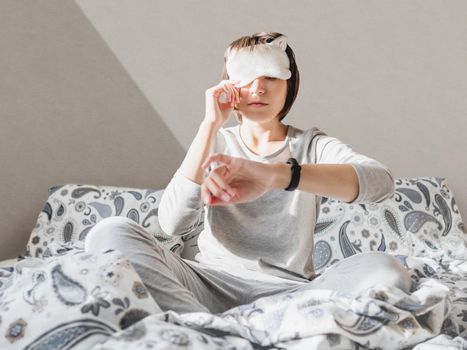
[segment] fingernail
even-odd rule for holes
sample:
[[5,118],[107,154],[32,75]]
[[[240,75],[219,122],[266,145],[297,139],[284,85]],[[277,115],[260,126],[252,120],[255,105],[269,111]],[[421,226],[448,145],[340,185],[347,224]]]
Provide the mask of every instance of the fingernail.
[[227,201],[231,200],[230,199],[230,196],[229,196],[225,194],[221,196],[222,200]]

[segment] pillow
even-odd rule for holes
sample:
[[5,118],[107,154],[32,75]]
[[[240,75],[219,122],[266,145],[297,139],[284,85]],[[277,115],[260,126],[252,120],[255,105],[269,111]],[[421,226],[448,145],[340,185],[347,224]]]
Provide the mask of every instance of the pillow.
[[115,332],[126,328],[150,314],[163,312],[149,293],[131,264],[119,251],[110,250],[99,255],[95,255],[82,251],[74,251],[64,255],[41,259],[37,258],[27,258],[17,263],[9,273],[6,269],[0,270],[0,349],[16,348],[59,349],[74,347],[72,349],[90,349],[92,345],[105,340]]
[[396,179],[394,194],[380,203],[351,204],[323,197],[321,203],[319,215],[315,230],[314,264],[317,273],[322,273],[325,268],[342,259],[361,252],[377,250],[395,254],[423,257],[428,257],[438,260],[448,261],[467,258],[467,244],[464,225],[455,201],[454,196],[445,179],[438,177],[421,177]]
[[[28,257],[47,257],[62,254],[72,249],[83,250],[85,237],[92,227],[104,218],[111,216],[127,216],[145,228],[148,232],[152,233],[161,244],[176,254],[180,256],[184,246],[184,239],[179,236],[170,236],[164,233],[159,224],[158,215],[158,206],[164,190],[126,188],[122,187],[84,185],[76,184],[66,184],[58,186],[54,186],[49,189],[49,196],[43,208],[38,217],[36,224],[31,233],[24,255]],[[196,227],[185,240],[200,232],[202,228]]]

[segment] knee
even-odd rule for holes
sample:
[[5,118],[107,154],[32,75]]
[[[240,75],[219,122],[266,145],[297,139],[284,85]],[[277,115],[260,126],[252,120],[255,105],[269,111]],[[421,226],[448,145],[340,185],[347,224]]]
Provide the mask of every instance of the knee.
[[97,251],[111,249],[120,249],[118,243],[122,240],[121,238],[131,233],[131,224],[135,222],[127,217],[117,216],[112,216],[103,219],[96,224],[88,233],[85,238],[84,247],[85,251]]
[[397,287],[407,293],[410,293],[412,284],[412,280],[409,273],[403,266],[396,257],[390,254],[382,252],[372,252],[373,254],[371,260],[374,264],[375,269],[373,270],[378,274],[379,272],[381,278],[389,285]]
[[397,271],[403,272],[407,272],[406,270],[396,257],[388,253],[377,251],[379,252],[371,252],[367,253],[373,255],[371,259],[378,265],[376,266],[388,267]]

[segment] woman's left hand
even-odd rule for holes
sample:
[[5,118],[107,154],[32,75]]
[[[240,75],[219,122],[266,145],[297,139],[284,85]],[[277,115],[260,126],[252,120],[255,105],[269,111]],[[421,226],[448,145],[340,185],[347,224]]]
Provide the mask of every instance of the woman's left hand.
[[[204,180],[201,186],[201,193],[203,202],[209,205],[224,205],[249,202],[253,201],[272,189],[273,174],[271,164],[252,161],[241,158],[218,153],[209,156],[202,165],[202,169],[206,169],[213,161],[219,163],[218,167],[212,170]],[[226,194],[231,196],[229,200],[225,200],[221,197]]]

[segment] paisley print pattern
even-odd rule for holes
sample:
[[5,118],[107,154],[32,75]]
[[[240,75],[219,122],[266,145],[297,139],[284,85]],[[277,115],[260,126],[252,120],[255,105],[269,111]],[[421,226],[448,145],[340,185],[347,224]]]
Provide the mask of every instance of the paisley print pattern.
[[135,209],[130,209],[127,214],[127,217],[138,223],[139,221],[139,212]]
[[330,260],[332,255],[332,253],[331,246],[325,241],[318,241],[315,245],[315,249],[313,257],[314,259],[314,263],[315,269],[319,269],[326,265]]
[[395,216],[389,209],[383,209],[383,217],[385,221],[390,228],[397,236],[401,237],[402,235],[400,228],[399,230],[399,225]]
[[430,206],[431,201],[430,198],[430,192],[428,189],[424,184],[420,182],[416,182],[415,184],[424,197],[426,202],[425,209],[428,209]]
[[92,198],[97,199],[101,197],[101,192],[98,187],[94,187],[88,186],[81,187],[84,185],[76,185],[77,188],[70,191],[71,193],[71,198],[77,199],[82,197],[89,193],[93,192],[97,194]]
[[[438,259],[458,259],[467,258],[467,244],[465,238],[465,226],[458,210],[447,203],[455,203],[454,196],[447,183],[446,179],[438,177],[424,177],[420,178],[403,178],[395,179],[395,193],[380,204],[370,203],[364,206],[344,203],[331,198],[321,198],[320,210],[314,233],[315,243],[315,254],[319,255],[314,259],[316,272],[321,273],[334,262],[360,252],[377,250],[395,254],[428,257]],[[326,264],[322,264],[324,247],[326,247]]]
[[419,191],[409,188],[398,188],[397,191],[403,194],[409,198],[410,200],[411,201],[418,204],[421,203],[422,199],[422,195],[419,192]]
[[101,218],[105,218],[111,216],[112,214],[112,208],[110,205],[102,203],[96,202],[92,202],[88,204],[90,205],[88,206],[95,208],[95,209]]
[[[23,255],[27,257],[44,257],[64,254],[71,249],[84,250],[84,242],[87,234],[97,222],[110,216],[126,216],[141,225],[157,239],[164,246],[180,256],[184,249],[185,241],[180,236],[174,237],[165,234],[160,227],[158,219],[158,206],[164,190],[146,189],[139,189],[119,187],[70,184],[49,188],[49,197],[40,213]],[[194,252],[187,251],[185,257],[191,258],[198,252],[197,245],[197,238],[203,227],[203,221],[189,233],[192,240],[187,244]]]
[[[138,346],[142,348],[153,348],[157,345],[169,348],[210,349],[356,349],[409,349],[436,334],[441,328],[441,323],[432,322],[434,318],[442,319],[445,308],[449,308],[446,289],[440,281],[427,278],[422,274],[415,284],[410,296],[394,289],[382,286],[371,287],[363,294],[356,297],[329,290],[304,290],[278,294],[260,298],[249,304],[238,306],[219,314],[195,313],[180,314],[170,311],[148,316],[128,328],[112,334],[98,349],[113,349],[120,350]],[[421,268],[422,262],[405,259],[408,264],[406,268],[413,274]],[[452,324],[448,317],[443,324],[443,330],[447,330]]]
[[315,227],[315,233],[317,233],[321,232],[325,230],[332,225],[335,221],[323,221],[321,222],[316,224]]
[[451,210],[444,199],[438,194],[436,194],[435,197],[435,201],[437,205],[436,210],[437,208],[437,213],[441,213],[445,226],[444,224],[444,229],[442,233],[442,237],[443,236],[447,235],[450,231],[451,230],[452,222]]
[[338,326],[352,334],[357,335],[365,335],[369,334],[374,333],[388,322],[385,320],[381,321],[370,317],[361,316],[351,324],[344,324],[339,320],[335,320]]
[[404,225],[406,230],[413,233],[417,233],[421,228],[423,226],[428,222],[432,222],[437,224],[438,229],[442,229],[441,223],[433,216],[425,212],[416,210],[409,213],[405,216],[404,221]]
[[[113,250],[97,255],[76,250],[67,254],[43,259],[27,258],[20,261],[10,270],[0,268],[0,349],[90,349],[92,344],[99,342],[116,332],[129,327],[149,315],[160,313],[160,308],[149,293],[129,261],[118,251]],[[124,276],[117,285],[102,280],[102,271],[112,272],[116,275]]]
[[[400,348],[417,333],[429,331],[430,317],[445,318],[441,333],[451,336],[467,336],[467,273],[455,269],[455,262],[467,260],[466,231],[452,192],[444,178],[436,177],[396,179],[395,195],[380,203],[344,203],[331,198],[321,198],[319,215],[314,234],[315,248],[313,258],[316,273],[322,273],[326,268],[343,259],[361,252],[377,250],[394,254],[405,268],[410,269],[415,286],[426,283],[423,288],[415,289],[416,298],[385,289],[370,291],[363,297],[346,301],[346,296],[326,294],[322,291],[287,293],[259,299],[249,305],[243,305],[218,315],[198,313],[179,315],[170,311],[162,314],[140,280],[134,279],[129,271],[114,271],[101,259],[83,259],[84,266],[76,264],[74,274],[66,265],[66,259],[79,253],[87,233],[102,218],[114,215],[126,216],[145,227],[160,242],[179,255],[189,248],[197,249],[196,240],[203,227],[203,219],[193,231],[175,239],[164,234],[158,224],[158,205],[163,190],[94,186],[73,184],[50,187],[49,197],[40,214],[26,248],[27,256],[49,257],[50,265],[42,266],[32,275],[25,268],[20,276],[30,280],[21,284],[0,275],[0,332],[10,344],[14,340],[18,344],[26,339],[31,348],[40,348],[54,340],[74,339],[78,343],[97,335],[109,337],[103,348],[128,348],[128,341],[136,341],[148,348],[160,343],[191,346],[195,348],[220,347],[287,348],[292,344],[299,347],[352,348],[359,344],[363,347]],[[70,308],[73,320],[59,320],[41,333],[27,334],[37,316],[60,307]],[[406,335],[394,343],[377,343],[388,325]],[[331,320],[325,337],[316,337],[308,333],[326,325],[326,320]],[[23,309],[31,310],[36,317],[16,312]],[[16,288],[23,288],[23,292],[9,293]],[[2,293],[3,286],[11,288]],[[130,268],[121,263],[119,268]],[[21,301],[22,308],[14,307]],[[105,329],[98,321],[110,327]],[[442,297],[447,291],[449,299]]]
[[[447,240],[451,235],[458,238],[465,229],[454,199],[445,179],[437,177],[395,179],[396,187],[394,195],[376,206],[371,203],[350,205],[331,198],[320,197],[320,210],[315,229],[315,241],[326,241],[331,248],[331,256],[324,265],[318,264],[320,269],[326,268],[335,261],[362,251],[380,250],[396,254],[419,254],[423,256],[439,256],[443,250],[435,247],[447,246]],[[160,228],[158,221],[158,206],[163,190],[147,189],[132,189],[119,187],[80,185],[69,184],[49,188],[50,195],[39,217],[28,242],[24,255],[37,257],[63,254],[72,249],[83,249],[85,237],[92,227],[103,218],[115,215],[127,216],[153,234],[158,241],[176,254],[186,258],[193,258],[198,251],[197,239],[204,226],[202,219],[196,228],[182,237],[172,237],[165,234]],[[439,236],[434,235],[434,230],[439,231]],[[54,235],[47,233],[53,230]]]
[[65,246],[73,241],[74,226],[73,222],[69,221],[67,221],[59,232],[60,234],[59,239]]
[[[115,215],[116,216],[120,216],[123,211],[124,205],[124,201],[123,197],[119,196],[114,199]],[[135,191],[130,191],[133,192]]]
[[356,252],[355,248],[348,238],[346,231],[346,229],[350,221],[346,221],[341,227],[339,231],[339,242],[342,252],[344,258],[354,255]]
[[63,273],[61,265],[57,265],[52,268],[51,275],[53,282],[53,287],[57,298],[65,304],[70,306],[79,304],[83,302],[87,297],[87,293],[84,287],[78,282],[67,276]]
[[382,233],[381,237],[381,241],[380,244],[377,249],[379,251],[386,251],[386,247],[384,235]]
[[91,319],[82,319],[58,325],[58,326],[46,332],[30,343],[25,349],[31,350],[48,349],[66,349],[73,345],[82,341],[89,337],[97,335],[104,335],[109,336],[117,330],[102,322]]
[[50,222],[51,220],[53,211],[51,206],[49,202],[46,202],[43,209],[42,210],[47,216],[48,221]]

